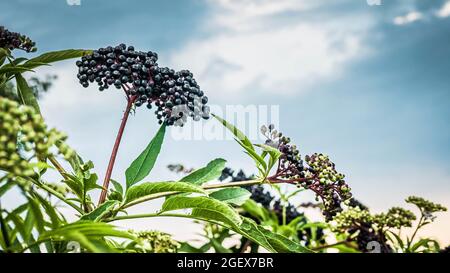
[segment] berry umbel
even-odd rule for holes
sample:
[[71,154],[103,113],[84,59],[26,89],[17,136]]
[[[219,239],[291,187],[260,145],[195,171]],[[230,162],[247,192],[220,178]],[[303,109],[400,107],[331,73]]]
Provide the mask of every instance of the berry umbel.
[[12,32],[7,29],[3,26],[0,26],[0,48],[2,48],[10,50],[18,49],[23,50],[27,52],[34,52],[37,50],[35,46],[35,42],[34,42],[29,38],[26,36],[16,32]]
[[98,84],[100,92],[112,86],[124,90],[128,98],[137,107],[145,105],[149,109],[155,109],[155,113],[160,124],[183,126],[189,117],[196,121],[209,118],[210,108],[206,105],[209,99],[205,95],[189,70],[176,71],[166,67],[158,67],[158,54],[152,51],[144,52],[135,50],[133,46],[120,45],[114,47],[110,46],[93,51],[90,55],[84,56],[75,63],[79,69],[77,76],[81,85],[86,88],[93,82]]

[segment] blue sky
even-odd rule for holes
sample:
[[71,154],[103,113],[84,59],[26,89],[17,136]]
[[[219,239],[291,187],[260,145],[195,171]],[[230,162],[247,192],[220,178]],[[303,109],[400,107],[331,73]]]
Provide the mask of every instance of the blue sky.
[[[383,5],[369,6],[365,0],[341,1],[265,0],[121,1],[81,0],[81,6],[70,6],[63,0],[19,0],[0,2],[0,23],[13,30],[25,33],[36,41],[40,52],[68,48],[94,48],[124,42],[143,50],[154,50],[160,54],[160,65],[191,69],[212,103],[221,106],[233,104],[280,105],[280,129],[298,144],[302,153],[325,152],[333,158],[340,170],[346,174],[355,194],[376,211],[400,204],[407,195],[414,194],[430,198],[450,206],[450,85],[448,57],[450,53],[450,1],[381,1]],[[95,88],[82,89],[75,80],[76,69],[71,61],[37,71],[42,74],[54,73],[60,76],[51,92],[41,102],[48,123],[68,133],[72,144],[81,154],[95,162],[98,173],[103,174],[124,106],[123,97],[117,92],[96,92]],[[233,141],[175,141],[169,137],[166,141],[160,160],[151,175],[151,179],[175,178],[164,169],[166,164],[180,162],[190,167],[198,167],[217,157],[225,157],[231,167],[252,169],[251,163]],[[157,124],[151,112],[141,109],[129,122],[113,177],[120,179],[124,178],[123,171],[157,130]],[[429,231],[448,243],[450,238],[444,231],[450,224],[449,213],[445,213]],[[167,222],[168,230],[175,233],[179,231]]]

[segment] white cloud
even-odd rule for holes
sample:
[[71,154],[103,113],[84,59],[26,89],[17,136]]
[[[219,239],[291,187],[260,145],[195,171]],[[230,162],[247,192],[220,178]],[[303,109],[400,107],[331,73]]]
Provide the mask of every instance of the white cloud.
[[394,18],[393,22],[397,25],[406,25],[420,20],[423,19],[423,14],[417,11],[412,11],[402,16],[398,16]]
[[[367,45],[363,45],[363,37],[367,34],[370,27],[370,19],[366,17],[357,19],[361,23],[355,24],[343,15],[336,15],[330,20],[304,19],[294,12],[313,9],[312,4],[299,0],[261,1],[249,0],[243,1],[220,0],[207,2],[212,6],[212,11],[205,23],[205,28],[210,34],[207,38],[193,39],[180,50],[173,52],[170,58],[171,65],[178,68],[189,67],[195,74],[204,89],[216,96],[228,96],[246,91],[253,92],[293,93],[306,91],[310,86],[324,79],[329,79],[337,76],[345,70],[345,64],[367,52]],[[285,12],[289,12],[289,22],[280,24],[274,17]]]
[[450,1],[448,1],[436,12],[436,16],[443,18],[448,17],[450,16]]

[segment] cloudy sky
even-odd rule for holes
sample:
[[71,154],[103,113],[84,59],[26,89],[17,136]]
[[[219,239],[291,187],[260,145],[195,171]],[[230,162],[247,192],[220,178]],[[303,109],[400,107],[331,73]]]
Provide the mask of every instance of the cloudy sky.
[[[385,1],[365,0],[314,1],[292,0],[209,0],[135,1],[80,0],[80,5],[71,5],[77,0],[18,0],[0,2],[0,24],[12,30],[25,33],[36,41],[40,52],[69,48],[95,48],[124,42],[142,50],[152,50],[159,53],[161,66],[190,69],[215,106],[222,107],[229,105],[279,105],[279,127],[297,143],[302,153],[323,152],[329,154],[342,172],[346,174],[355,195],[376,211],[403,204],[403,199],[412,194],[426,197],[450,206],[450,77],[450,45],[450,1],[438,0]],[[113,90],[100,93],[93,88],[83,89],[76,82],[76,66],[70,61],[36,71],[41,75],[57,74],[59,78],[51,91],[41,101],[44,114],[49,124],[69,134],[71,143],[84,157],[95,161],[97,173],[103,176],[125,103],[122,94]],[[230,167],[254,171],[251,163],[232,140],[176,140],[168,133],[159,162],[148,179],[152,181],[177,178],[164,167],[170,163],[182,163],[190,167],[198,167],[217,157],[226,158]],[[128,124],[113,177],[122,181],[127,166],[146,144],[158,128],[152,112],[140,109]],[[129,222],[122,225],[137,224],[143,228],[160,228],[186,239],[199,229],[183,220],[163,219]],[[446,230],[450,224],[450,213],[445,213],[427,231],[445,243],[450,243],[450,235]],[[157,208],[158,204],[135,209],[144,212]]]

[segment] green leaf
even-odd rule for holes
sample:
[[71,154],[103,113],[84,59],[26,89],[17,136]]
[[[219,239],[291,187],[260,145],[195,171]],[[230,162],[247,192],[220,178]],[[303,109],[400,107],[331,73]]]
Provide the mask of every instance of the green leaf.
[[196,208],[194,209],[193,209],[190,215],[195,218],[200,220],[209,221],[213,221],[219,223],[221,223],[228,228],[239,229],[239,225],[231,220],[222,213],[213,210],[207,209],[202,209]]
[[235,231],[247,238],[258,244],[267,250],[273,253],[277,252],[276,251],[271,245],[267,239],[264,235],[258,228],[258,225],[252,220],[248,218],[244,217],[241,218],[243,218],[243,222],[242,223],[239,227],[239,229],[235,229]]
[[27,105],[32,107],[39,113],[40,113],[40,109],[37,101],[32,89],[29,87],[27,82],[23,77],[21,74],[16,74],[17,91],[22,104]]
[[29,68],[21,66],[6,66],[6,65],[0,68],[0,75],[5,74],[6,74],[9,76],[11,74],[18,74],[30,71],[31,72],[33,72],[34,71]]
[[214,114],[211,115],[218,120],[220,122],[235,135],[237,141],[243,144],[243,146],[247,147],[252,150],[254,150],[253,144],[250,141],[242,132],[233,125],[229,123],[225,120],[219,117]]
[[269,161],[268,170],[270,170],[278,160],[282,154],[279,150],[270,146],[263,144],[256,144],[254,145],[263,149],[263,152],[268,153],[270,157]]
[[197,197],[174,196],[174,197],[167,199],[162,206],[161,212],[184,209],[190,209],[188,208],[196,209],[200,209],[212,211],[218,214],[222,217],[228,219],[232,223],[239,225],[242,221],[240,215],[233,209],[227,204],[211,198],[201,196]]
[[191,253],[204,253],[208,251],[211,247],[211,243],[207,243],[202,246],[199,248],[197,248],[193,246],[186,242],[181,242],[180,245],[181,245],[178,250],[179,253],[184,253],[182,252]]
[[280,253],[312,253],[313,251],[289,239],[284,236],[270,231],[260,226],[258,228],[261,233],[266,237],[268,241],[275,250]]
[[131,164],[126,171],[126,184],[128,188],[137,183],[143,179],[149,174],[153,167],[155,163],[161,148],[164,138],[166,127],[164,123],[155,136],[151,141],[146,148]]
[[105,252],[109,250],[114,251],[101,241],[106,237],[115,237],[131,239],[136,239],[133,235],[128,232],[118,230],[113,226],[102,222],[82,221],[78,221],[73,223],[65,225],[59,228],[47,232],[41,235],[38,240],[43,241],[49,240],[56,241],[66,241],[64,242],[74,241],[78,242],[84,247],[90,251],[95,252]]
[[404,247],[404,244],[402,239],[398,235],[391,231],[387,231],[390,233],[387,234],[389,239],[394,243],[395,243],[393,239],[391,238],[390,238],[389,234],[394,237],[397,243],[401,250],[402,249],[403,251]]
[[33,196],[37,198],[39,201],[44,210],[49,217],[52,224],[52,228],[58,228],[63,222],[63,221],[60,216],[59,216],[57,211],[53,205],[48,201],[40,195],[36,193],[33,193]]
[[78,49],[67,49],[69,50],[64,50],[49,52],[43,54],[37,57],[30,59],[22,65],[30,69],[46,64],[47,64],[60,61],[69,59],[78,58],[92,53],[92,50]]
[[247,190],[243,188],[238,187],[235,187],[231,188],[226,188],[215,191],[209,194],[210,197],[224,202],[234,204],[238,206],[242,205],[247,200],[248,200],[251,195],[251,193]]
[[4,185],[0,187],[0,197],[2,196],[10,189],[15,185],[17,185],[12,181],[6,181],[8,182]]
[[115,191],[116,191],[121,195],[125,194],[124,193],[122,185],[118,182],[112,179],[111,178],[111,183],[113,184]]
[[217,158],[208,163],[207,166],[199,169],[182,178],[180,181],[194,184],[198,185],[202,185],[202,184],[213,180],[219,178],[222,173],[222,172],[225,167],[226,160],[219,158]]
[[119,202],[116,200],[108,200],[89,213],[84,215],[79,219],[82,220],[88,220],[96,222],[102,220],[104,216],[108,215],[115,207]]
[[253,217],[258,219],[262,221],[266,220],[268,217],[268,216],[264,209],[257,203],[253,200],[252,199],[248,199],[242,206],[243,209]]
[[44,226],[45,222],[44,217],[40,208],[39,203],[36,199],[32,198],[28,198],[29,205],[30,210],[33,214],[34,218],[34,223],[38,232],[41,233],[45,231]]
[[0,48],[0,66],[3,65],[4,61],[5,61],[7,56],[10,56],[9,52],[6,50],[2,48]]
[[196,185],[188,183],[182,182],[147,182],[142,184],[133,186],[128,189],[126,196],[126,204],[134,200],[150,195],[158,193],[169,192],[178,192],[193,193],[191,192],[206,194],[206,192],[200,187]]
[[233,125],[229,123],[225,120],[213,114],[211,115],[225,126],[225,127],[231,131],[236,138],[235,139],[244,149],[247,154],[254,160],[257,165],[257,167],[262,174],[265,174],[267,171],[267,165],[264,159],[264,158],[257,154],[253,145],[249,139],[238,129]]

